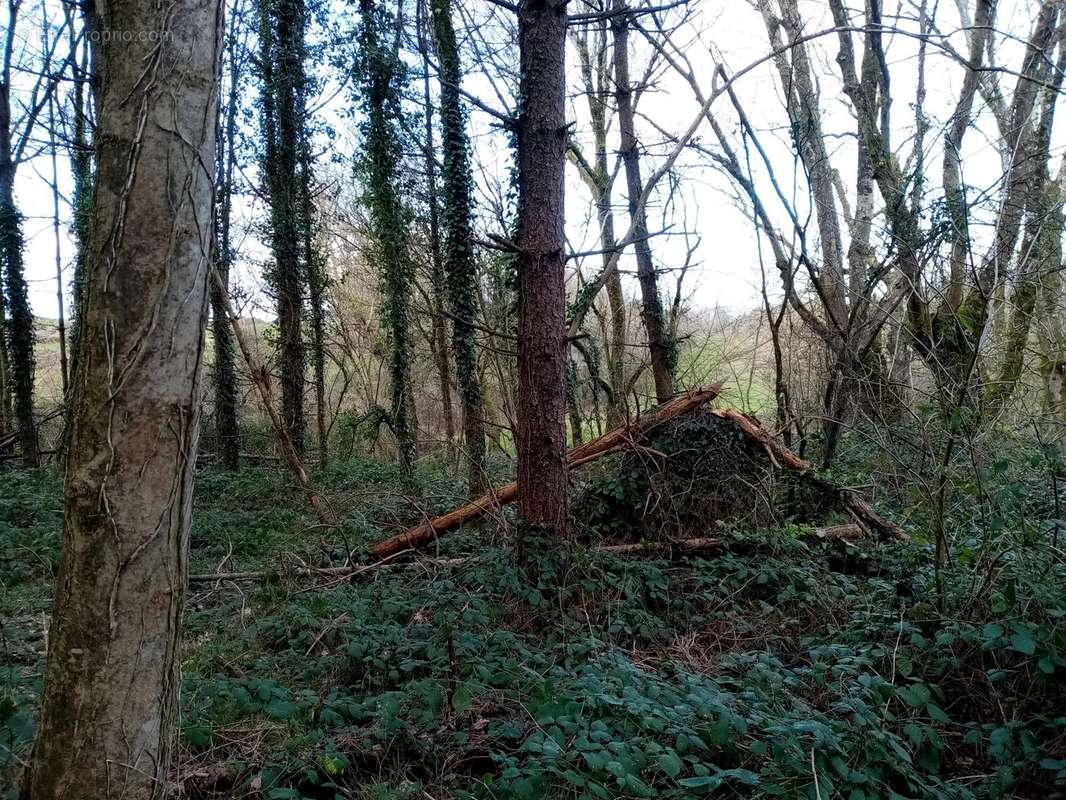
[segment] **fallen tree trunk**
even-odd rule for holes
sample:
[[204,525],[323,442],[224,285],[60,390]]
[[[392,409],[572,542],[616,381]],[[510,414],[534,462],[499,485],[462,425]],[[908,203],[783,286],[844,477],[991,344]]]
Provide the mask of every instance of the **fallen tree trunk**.
[[[716,398],[721,391],[721,383],[679,395],[628,425],[616,428],[585,444],[571,449],[566,457],[569,469],[604,456],[631,442],[633,437],[658,424],[693,411]],[[476,499],[444,515],[426,521],[402,533],[380,542],[372,547],[372,554],[378,559],[387,557],[404,550],[421,548],[443,534],[456,529],[480,517],[492,509],[512,502],[517,496],[517,482],[511,482]]]
[[775,466],[791,471],[824,494],[837,500],[852,516],[858,523],[874,531],[883,539],[906,539],[907,535],[900,527],[880,516],[865,500],[846,488],[840,487],[818,474],[812,466],[786,447],[780,440],[751,418],[733,409],[715,409],[711,413],[738,426],[746,436],[764,448]]

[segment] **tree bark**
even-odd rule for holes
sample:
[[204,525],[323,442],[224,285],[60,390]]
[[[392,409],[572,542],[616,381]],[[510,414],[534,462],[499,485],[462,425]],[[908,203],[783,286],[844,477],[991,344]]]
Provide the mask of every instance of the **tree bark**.
[[6,315],[2,298],[0,298],[0,437],[8,432],[11,419],[9,375],[9,362],[6,339],[2,332],[6,329]]
[[236,470],[239,466],[239,432],[237,420],[237,385],[234,338],[226,312],[232,249],[230,238],[232,207],[233,172],[235,167],[236,119],[240,81],[237,38],[235,19],[231,19],[227,48],[227,56],[230,72],[226,106],[223,112],[224,126],[216,148],[216,206],[215,215],[216,235],[214,268],[221,281],[209,285],[212,319],[212,332],[214,343],[214,416],[217,446],[221,462],[227,470]]
[[[80,60],[74,54],[80,42],[71,34],[72,61],[78,65],[73,92],[73,140],[70,147],[70,160],[73,183],[72,207],[73,219],[71,227],[75,245],[74,272],[71,282],[71,296],[69,336],[70,346],[70,384],[74,385],[79,367],[82,336],[81,318],[87,299],[87,267],[92,220],[93,188],[93,144],[90,137],[87,106],[93,99],[85,89],[91,88],[90,67],[90,53],[87,41],[80,44],[83,48]],[[64,420],[63,449],[69,444],[72,406],[68,402]],[[86,26],[91,27],[91,18],[87,17]],[[73,28],[73,18],[68,22]]]
[[478,369],[478,360],[473,323],[478,309],[478,288],[472,224],[473,195],[469,140],[465,126],[466,119],[460,90],[461,66],[451,16],[449,0],[431,0],[435,36],[440,64],[440,108],[442,131],[444,219],[445,239],[444,263],[452,321],[452,343],[459,394],[462,402],[462,414],[470,496],[475,496],[487,490],[486,453],[483,394]]
[[14,183],[16,164],[12,150],[12,141],[9,75],[5,74],[0,81],[0,265],[6,316],[3,334],[6,347],[8,388],[13,399],[14,420],[18,427],[23,465],[30,467],[38,464],[37,432],[33,414],[35,365],[33,316],[30,308],[23,259],[24,242],[21,215],[14,199]]
[[567,487],[565,417],[566,396],[564,363],[566,342],[565,295],[564,177],[566,140],[565,115],[565,74],[566,0],[523,0],[519,10],[519,33],[522,101],[517,131],[519,170],[519,199],[517,240],[520,319],[518,351],[519,375],[517,436],[519,515],[526,522],[563,540],[569,533]]
[[328,465],[328,450],[327,407],[325,365],[325,295],[327,284],[326,263],[325,258],[319,250],[317,239],[319,231],[312,194],[312,170],[310,145],[306,139],[301,145],[300,179],[301,183],[301,224],[303,240],[303,260],[309,292],[311,343],[311,358],[315,391],[316,429],[319,468],[325,470]]
[[615,96],[619,123],[620,151],[626,174],[627,191],[638,277],[642,299],[642,317],[646,331],[657,400],[661,403],[667,401],[674,393],[674,380],[675,352],[665,318],[649,241],[646,210],[639,202],[643,189],[638,142],[635,135],[633,103],[629,72],[628,16],[625,12],[625,0],[619,0],[614,10],[622,12],[616,17],[613,28],[614,42]]
[[[431,320],[430,345],[439,383],[447,449],[450,456],[456,440],[456,429],[453,409],[451,363],[448,350],[448,322],[445,310],[447,288],[440,223],[440,210],[437,181],[437,160],[433,121],[433,108],[430,84],[429,44],[425,32],[426,23],[419,19],[418,40],[423,59],[423,89],[425,133],[424,151],[430,243],[430,265],[432,294],[429,301]],[[419,2],[418,8],[420,16],[424,14],[424,2]]]
[[271,280],[278,311],[278,339],[283,418],[293,445],[302,458],[306,425],[304,406],[305,372],[305,347],[302,328],[304,301],[300,259],[301,249],[299,210],[299,148],[303,137],[304,115],[303,30],[305,15],[302,0],[260,0],[261,65],[263,89],[264,170],[270,209],[271,244],[274,261]]
[[389,335],[388,363],[391,401],[390,424],[398,445],[401,466],[405,476],[411,476],[416,455],[416,430],[411,375],[414,354],[410,318],[412,267],[409,245],[409,213],[400,194],[400,160],[402,152],[398,133],[401,89],[404,81],[403,63],[398,52],[399,35],[396,26],[401,22],[391,18],[388,10],[369,0],[360,0],[359,7],[362,20],[361,52],[365,145],[363,165],[366,173],[366,199],[373,231],[373,243],[379,267],[384,323]]
[[165,7],[145,0],[120,0],[97,8],[103,30],[143,30],[154,35],[98,43],[102,83],[98,132],[98,178],[93,213],[90,277],[92,304],[83,310],[84,358],[73,387],[73,428],[66,472],[63,558],[58,579],[41,717],[27,787],[30,800],[95,800],[120,794],[127,800],[157,799],[165,794],[178,714],[178,653],[201,398],[201,378],[211,245],[212,162],[214,153],[223,8],[216,0],[181,0]]
[[56,293],[58,315],[57,320],[57,333],[59,342],[60,368],[64,401],[68,400],[69,384],[69,370],[67,350],[62,255],[62,238],[60,224],[57,147],[56,134],[56,123],[53,97],[48,98],[48,118],[49,146],[52,181],[53,217],[53,227],[55,246]]

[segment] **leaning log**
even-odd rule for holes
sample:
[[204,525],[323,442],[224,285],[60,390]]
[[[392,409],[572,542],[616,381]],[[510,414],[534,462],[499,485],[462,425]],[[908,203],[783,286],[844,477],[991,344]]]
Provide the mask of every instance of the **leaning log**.
[[256,365],[251,349],[240,327],[238,318],[229,299],[228,288],[217,270],[213,266],[210,270],[210,276],[224,304],[224,308],[240,350],[246,362],[251,378],[259,393],[262,403],[270,418],[272,425],[288,464],[298,482],[321,525],[327,528],[331,528],[337,525],[332,513],[323,503],[320,495],[311,481],[286,427],[275,407],[269,380],[264,370]]
[[907,536],[901,528],[878,514],[867,502],[849,489],[838,486],[819,474],[811,465],[785,446],[781,441],[752,418],[733,409],[717,409],[710,412],[717,417],[731,421],[752,441],[764,448],[773,464],[780,468],[789,470],[823,494],[834,499],[860,524],[868,528],[883,539],[906,539]]
[[[616,428],[585,444],[571,449],[567,456],[567,466],[571,469],[616,451],[631,443],[648,429],[664,422],[691,412],[714,400],[721,392],[721,383],[704,388],[680,394],[629,424]],[[421,548],[445,534],[479,518],[491,510],[506,505],[517,498],[517,482],[511,482],[480,497],[446,514],[426,521],[375,545],[371,549],[376,559],[388,557],[401,551]]]

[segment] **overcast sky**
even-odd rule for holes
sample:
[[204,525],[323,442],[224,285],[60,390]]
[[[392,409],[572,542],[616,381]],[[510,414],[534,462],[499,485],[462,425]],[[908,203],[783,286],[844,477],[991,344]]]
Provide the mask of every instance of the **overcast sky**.
[[[656,238],[652,246],[662,268],[677,266],[684,257],[683,227],[700,240],[695,266],[689,273],[686,292],[692,307],[748,310],[760,304],[758,254],[751,219],[735,200],[736,191],[727,177],[711,167],[707,158],[693,149],[680,158],[670,235]],[[766,56],[770,47],[760,14],[746,0],[691,0],[697,16],[676,36],[699,71],[704,93],[709,94],[714,63],[723,63],[731,74]],[[46,151],[20,168],[15,188],[25,221],[27,275],[34,312],[41,317],[57,316],[55,241],[52,223],[51,162]],[[800,209],[805,211],[803,177],[796,175],[779,84],[769,61],[736,81],[736,92],[771,155],[779,182],[797,196]],[[646,147],[645,176],[670,147],[657,128],[680,135],[699,112],[688,84],[666,70],[640,100],[638,134]],[[825,129],[846,186],[853,186],[854,122],[835,73],[836,35],[814,40],[808,47],[822,66],[820,90]],[[953,107],[964,68],[935,45],[928,50],[926,113],[931,123],[927,165],[933,192],[939,187],[943,126]],[[885,38],[893,92],[893,142],[902,163],[912,149],[918,42],[912,37],[892,33]],[[964,158],[965,182],[982,190],[994,185],[1001,172],[988,111],[981,109],[976,133],[968,136]],[[1000,0],[997,24],[998,60],[1014,71],[1020,63],[1021,47],[1014,37],[1025,38],[1038,8],[1038,0]],[[511,154],[502,135],[491,131],[491,117],[475,109],[470,113],[480,182],[505,176]],[[568,170],[568,238],[574,251],[597,249],[596,232],[587,191],[572,168]],[[332,157],[346,157],[356,147],[351,119],[339,113],[350,97],[343,91],[322,111],[335,128],[334,140],[321,143]],[[928,0],[944,42],[963,54],[968,50],[955,1]],[[568,69],[573,96],[568,108],[578,140],[589,148],[586,105],[579,92],[576,59],[570,51]],[[242,240],[238,279],[253,291],[258,285],[263,248],[250,237]],[[916,0],[887,2],[885,23],[916,33]],[[64,284],[69,283],[72,246],[68,233],[70,208],[63,200],[60,242]],[[832,26],[824,2],[801,2],[811,33]],[[501,101],[484,79],[473,74],[466,87],[497,109]],[[624,175],[615,181],[616,227],[620,236],[626,231]],[[723,97],[713,109],[742,152],[735,119]],[[464,0],[467,17],[481,21],[500,11],[483,0]],[[650,50],[634,32],[633,77],[641,74]],[[650,228],[661,230],[666,181],[650,209]],[[61,152],[59,184],[64,196],[70,197],[69,167]],[[262,211],[250,197],[237,210],[246,223]],[[714,136],[705,124],[698,136],[699,144],[714,148]],[[464,66],[473,67],[473,42],[464,45]],[[580,262],[586,275],[598,268],[598,256]],[[769,192],[767,178],[755,163],[755,182]],[[1014,88],[1012,75],[999,78],[1007,95]],[[479,34],[489,38],[500,33],[487,25]],[[1062,152],[1062,135],[1055,136],[1055,153]],[[347,165],[332,165],[333,173],[347,173]],[[627,277],[627,291],[636,294],[635,281]],[[673,292],[673,277],[666,277],[663,287]],[[621,268],[633,269],[627,257]],[[265,306],[255,313],[270,315]],[[244,166],[254,176],[254,164]]]

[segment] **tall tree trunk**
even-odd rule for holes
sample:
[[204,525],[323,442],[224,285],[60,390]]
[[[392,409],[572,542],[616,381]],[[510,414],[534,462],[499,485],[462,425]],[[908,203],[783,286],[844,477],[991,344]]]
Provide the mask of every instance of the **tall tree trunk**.
[[305,14],[302,0],[260,0],[261,65],[263,84],[263,111],[265,146],[264,170],[270,207],[271,242],[274,261],[271,281],[278,309],[278,337],[283,418],[298,454],[303,455],[306,424],[304,410],[305,366],[305,348],[303,336],[303,279],[300,260],[301,248],[299,213],[299,148],[303,137],[305,80],[303,71]]
[[[5,304],[5,325],[0,333],[5,339],[7,367],[7,387],[14,401],[13,416],[18,428],[23,464],[28,467],[36,466],[38,461],[36,427],[33,415],[34,390],[34,329],[24,272],[22,218],[14,199],[14,182],[17,163],[13,149],[12,133],[10,59],[4,59],[4,74],[0,78],[0,278],[2,285],[0,301]],[[12,6],[9,22],[14,26],[17,6]],[[5,37],[9,45],[14,34],[13,28]]]
[[1056,107],[1066,67],[1066,47],[1060,42],[1057,63],[1044,90],[1034,134],[1027,137],[1026,149],[1019,155],[1025,192],[1025,225],[1015,273],[1015,282],[1010,300],[1011,312],[1005,327],[1003,360],[998,379],[987,392],[986,411],[993,415],[999,412],[1011,397],[1022,375],[1034,314],[1044,281],[1043,275],[1058,273],[1062,268],[1063,197],[1060,178],[1052,179],[1050,172],[1050,149]]
[[625,169],[629,210],[633,231],[638,280],[642,298],[642,317],[646,331],[657,400],[662,403],[674,395],[675,345],[671,340],[665,318],[649,241],[645,208],[639,202],[643,185],[640,162],[639,145],[635,135],[633,103],[629,72],[628,16],[625,12],[625,0],[619,0],[614,10],[620,12],[613,23],[616,100],[620,138],[620,151]]
[[5,304],[0,296],[0,435],[7,433],[11,424],[12,417],[10,385],[10,373],[6,339],[2,332],[6,330],[6,313],[4,308]]
[[316,428],[319,468],[324,470],[328,465],[328,437],[326,413],[327,409],[325,367],[325,294],[327,283],[325,259],[317,247],[318,227],[312,195],[312,177],[310,143],[305,141],[302,149],[301,166],[302,197],[301,224],[303,232],[304,262],[309,290],[310,322],[312,338],[312,359],[316,404]]
[[401,112],[400,99],[404,78],[404,66],[398,51],[400,21],[391,19],[387,11],[371,0],[359,0],[362,23],[361,46],[365,148],[362,163],[367,180],[366,201],[369,208],[376,256],[380,270],[384,323],[389,335],[390,421],[399,449],[401,466],[405,475],[411,475],[416,454],[416,429],[411,380],[413,353],[410,318],[411,266],[409,247],[409,213],[401,198],[399,183],[401,150],[398,129]]
[[451,363],[448,350],[448,323],[445,310],[447,288],[441,235],[437,178],[437,163],[433,119],[433,106],[430,76],[430,47],[426,29],[432,26],[425,0],[418,0],[418,43],[423,61],[422,75],[425,131],[424,154],[426,173],[427,201],[430,232],[430,262],[432,294],[429,299],[431,322],[430,345],[439,383],[448,455],[456,443],[456,429],[453,409]]
[[226,51],[226,57],[230,72],[226,106],[221,113],[224,119],[224,126],[216,148],[218,177],[216,181],[217,206],[215,211],[216,239],[215,269],[220,279],[221,286],[212,281],[209,289],[210,293],[214,350],[214,416],[217,445],[221,462],[227,470],[236,470],[239,466],[239,431],[237,419],[237,384],[234,337],[226,313],[226,298],[223,294],[228,290],[232,251],[230,236],[232,212],[233,178],[236,155],[236,119],[240,81],[236,17],[232,17],[230,23]]
[[562,538],[568,536],[568,520],[565,418],[566,409],[565,364],[566,339],[564,162],[566,145],[565,82],[566,0],[522,0],[519,11],[519,32],[522,100],[518,124],[519,196],[517,243],[520,317],[518,350],[519,378],[517,427],[519,514],[524,521]]
[[[18,429],[23,464],[29,468],[38,464],[37,432],[34,417],[34,377],[35,367],[33,315],[29,303],[28,290],[24,275],[22,219],[13,195],[14,164],[7,155],[8,151],[0,141],[0,266],[3,272],[3,287],[6,305],[6,316],[4,334],[6,341],[10,390],[13,398],[14,416]],[[6,92],[0,91],[0,126],[2,126],[7,102]]]
[[478,283],[471,221],[473,200],[472,178],[466,122],[460,91],[461,67],[451,16],[449,0],[431,0],[435,37],[440,65],[441,123],[442,127],[444,223],[445,234],[444,269],[448,284],[449,303],[452,315],[452,346],[463,415],[464,442],[468,467],[468,490],[471,496],[478,496],[487,490],[484,412],[473,323],[478,309]]
[[[77,64],[72,96],[73,114],[73,140],[70,147],[70,162],[73,181],[71,233],[74,239],[74,271],[71,282],[71,296],[69,338],[70,366],[69,371],[71,390],[77,382],[82,340],[82,316],[87,300],[87,267],[92,219],[93,195],[93,144],[90,140],[87,108],[93,93],[90,72],[90,50],[87,38],[80,41],[71,33],[70,39],[72,51],[81,45],[82,53],[80,60],[72,56],[72,62]],[[64,427],[61,446],[65,454],[68,448],[72,424],[72,403],[68,400],[64,416]],[[86,28],[92,25],[92,17],[86,16]],[[73,31],[73,12],[68,22]]]
[[59,343],[61,380],[64,401],[68,400],[69,380],[64,299],[64,291],[62,257],[59,200],[56,125],[53,97],[48,98],[48,118],[49,144],[52,178],[53,226],[55,246],[56,294],[57,304],[57,331]]
[[73,430],[66,471],[63,557],[57,583],[41,717],[26,790],[30,800],[95,800],[119,794],[126,800],[154,800],[165,795],[178,715],[178,654],[198,432],[211,231],[212,177],[203,167],[213,161],[222,24],[222,5],[215,0],[180,0],[165,7],[146,0],[119,0],[99,7],[103,30],[122,30],[134,25],[155,35],[101,43],[97,61],[103,78],[98,131],[99,165],[90,260],[91,305],[83,311],[83,359],[74,388]]
[[[571,151],[580,172],[593,197],[599,225],[603,270],[608,272],[605,283],[607,293],[610,325],[605,340],[609,393],[606,425],[611,428],[621,425],[625,419],[625,363],[626,309],[620,276],[614,256],[617,246],[612,195],[613,174],[608,164],[608,100],[611,95],[611,64],[605,21],[597,31],[594,53],[590,52],[587,29],[581,33],[572,33],[580,64],[584,90],[589,108],[590,122],[594,143],[593,164],[586,163],[572,143]],[[583,316],[595,299],[590,297],[573,312]],[[594,400],[597,395],[595,384],[593,388]]]

